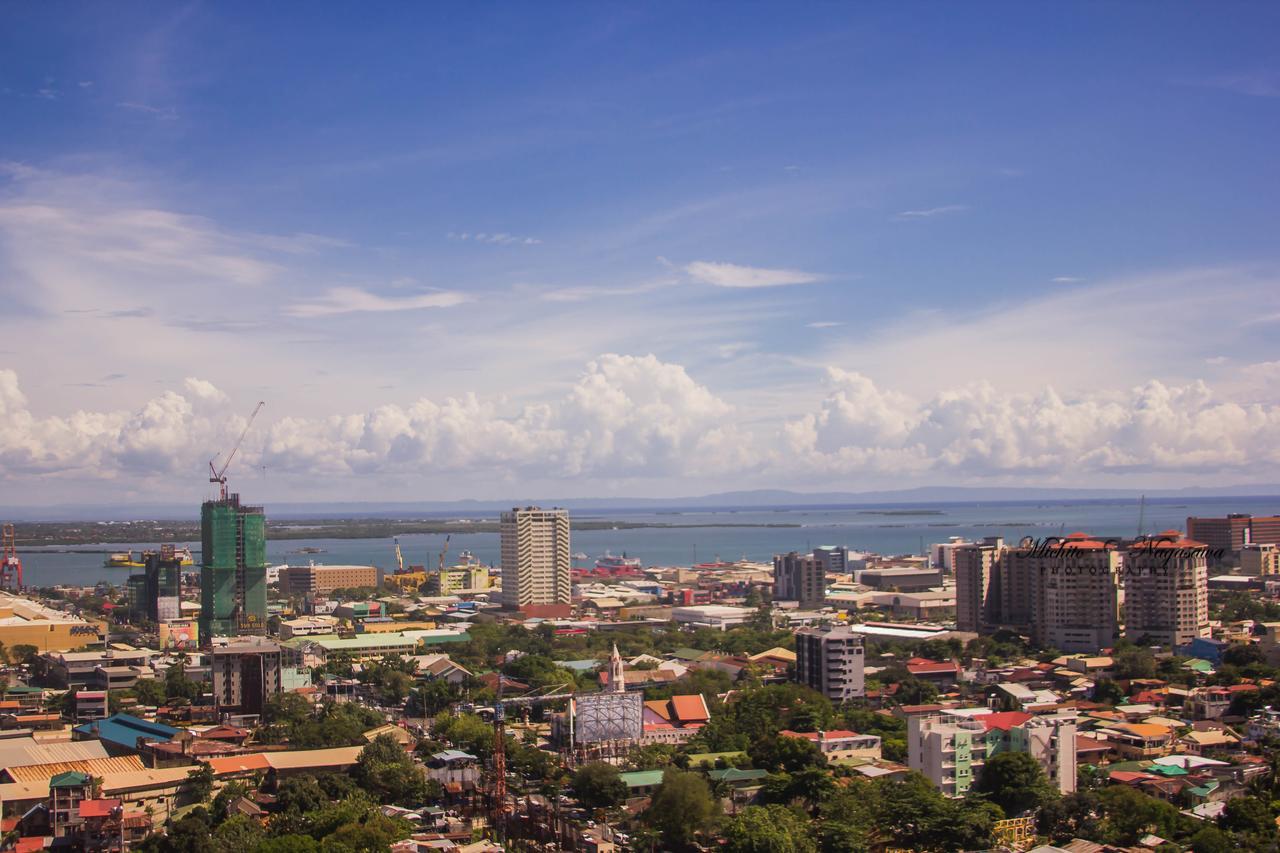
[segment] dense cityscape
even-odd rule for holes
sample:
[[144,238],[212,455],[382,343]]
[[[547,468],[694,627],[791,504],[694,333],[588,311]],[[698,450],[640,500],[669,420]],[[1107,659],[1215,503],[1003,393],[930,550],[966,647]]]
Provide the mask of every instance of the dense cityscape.
[[0,853],[1280,853],[1280,135],[1280,2],[869,3],[569,0],[401,3],[0,0]]
[[499,516],[500,562],[440,552],[434,565],[409,565],[393,539],[394,566],[324,564],[319,553],[285,566],[267,565],[265,510],[226,490],[225,469],[210,479],[222,492],[201,506],[199,550],[169,544],[107,555],[106,562],[133,571],[123,584],[44,587],[22,567],[21,525],[6,525],[0,636],[4,673],[1,795],[6,844],[16,850],[464,850],[1029,850],[1269,849],[1278,835],[1270,812],[1280,720],[1280,516],[1190,517],[1185,528],[1104,540],[1081,532],[1015,543],[950,537],[917,554],[882,556],[832,544],[775,556],[772,565],[741,560],[666,567],[607,553],[584,567],[563,508],[515,507]]

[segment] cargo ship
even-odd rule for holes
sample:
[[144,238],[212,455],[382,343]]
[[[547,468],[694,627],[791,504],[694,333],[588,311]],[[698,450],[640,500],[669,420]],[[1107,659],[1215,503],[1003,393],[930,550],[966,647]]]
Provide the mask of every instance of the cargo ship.
[[643,577],[643,562],[636,558],[627,557],[625,553],[621,556],[615,556],[606,551],[605,555],[601,556],[596,560],[595,567],[591,569],[573,569],[573,575],[578,578],[608,578]]
[[[105,561],[105,566],[111,568],[145,568],[147,557],[156,552],[144,549],[135,560],[135,554],[131,551],[110,553]],[[189,548],[177,548],[174,555],[179,559],[182,566],[190,566],[194,564],[192,553]]]

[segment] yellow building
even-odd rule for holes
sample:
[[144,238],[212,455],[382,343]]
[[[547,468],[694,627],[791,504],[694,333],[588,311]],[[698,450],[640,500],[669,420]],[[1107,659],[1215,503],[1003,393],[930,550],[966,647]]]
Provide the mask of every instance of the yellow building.
[[105,633],[103,623],[83,619],[45,606],[33,600],[0,592],[0,643],[11,650],[18,645],[34,645],[40,652],[63,651],[100,644]]

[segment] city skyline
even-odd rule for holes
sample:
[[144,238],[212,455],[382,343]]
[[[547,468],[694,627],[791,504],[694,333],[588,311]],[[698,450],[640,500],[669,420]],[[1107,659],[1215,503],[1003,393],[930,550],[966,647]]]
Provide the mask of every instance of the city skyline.
[[677,6],[407,11],[379,20],[335,9],[305,20],[284,10],[193,5],[78,9],[8,6],[0,46],[0,106],[15,129],[0,146],[0,485],[29,503],[189,502],[204,498],[207,460],[229,450],[257,400],[268,401],[227,476],[248,501],[670,496],[759,488],[858,491],[930,485],[1162,488],[1280,483],[1280,368],[1273,336],[1280,316],[1280,276],[1273,238],[1280,202],[1271,192],[1280,79],[1271,39],[1280,11],[1256,5],[1223,17],[1198,8],[992,7],[990,15],[906,16],[893,10],[759,7],[737,17]]

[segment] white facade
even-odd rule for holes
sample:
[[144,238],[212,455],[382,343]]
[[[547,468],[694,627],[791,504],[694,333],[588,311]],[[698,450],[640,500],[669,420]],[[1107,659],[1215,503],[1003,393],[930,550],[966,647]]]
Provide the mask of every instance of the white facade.
[[562,509],[543,510],[536,507],[514,509],[501,515],[502,605],[509,609],[540,605],[567,605],[571,603],[571,573],[570,524],[568,512]]

